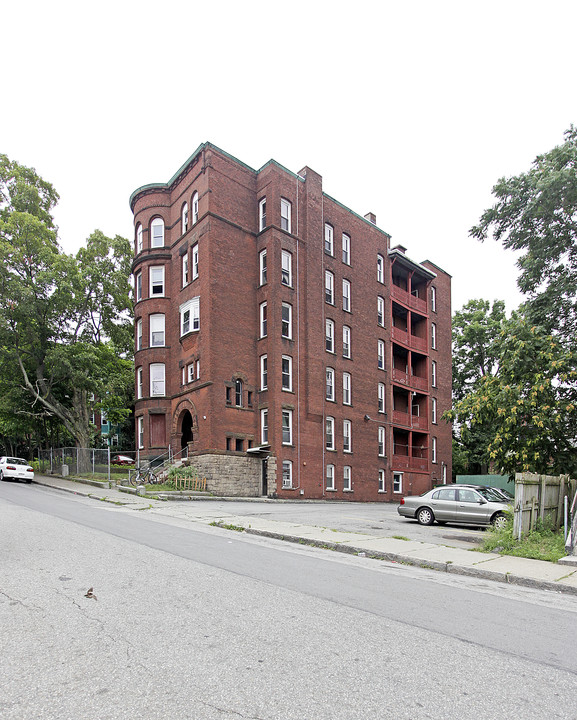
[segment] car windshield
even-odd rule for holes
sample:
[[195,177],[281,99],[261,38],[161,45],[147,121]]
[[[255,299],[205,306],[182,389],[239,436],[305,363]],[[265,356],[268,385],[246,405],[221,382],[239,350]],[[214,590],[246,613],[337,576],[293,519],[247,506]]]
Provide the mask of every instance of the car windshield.
[[28,464],[26,460],[19,458],[7,458],[6,461],[9,464],[27,465]]
[[475,489],[487,500],[492,501],[503,502],[503,497],[499,493],[488,487],[479,487]]

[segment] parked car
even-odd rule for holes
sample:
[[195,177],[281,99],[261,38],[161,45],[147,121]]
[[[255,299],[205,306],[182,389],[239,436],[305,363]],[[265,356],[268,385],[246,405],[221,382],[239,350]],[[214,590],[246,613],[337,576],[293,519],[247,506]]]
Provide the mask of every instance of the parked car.
[[28,483],[31,483],[34,478],[34,470],[26,460],[19,458],[3,456],[4,457],[0,457],[0,480],[11,478],[15,479],[24,480]]
[[118,465],[134,465],[134,459],[128,456],[124,455],[116,455],[111,457],[111,463]]
[[440,524],[453,523],[479,526],[493,524],[496,528],[503,527],[506,522],[506,512],[511,508],[508,502],[495,500],[496,496],[482,488],[465,487],[458,485],[448,485],[425,492],[420,496],[409,496],[401,499],[397,512],[403,517],[415,519],[422,525],[430,525],[436,521]]

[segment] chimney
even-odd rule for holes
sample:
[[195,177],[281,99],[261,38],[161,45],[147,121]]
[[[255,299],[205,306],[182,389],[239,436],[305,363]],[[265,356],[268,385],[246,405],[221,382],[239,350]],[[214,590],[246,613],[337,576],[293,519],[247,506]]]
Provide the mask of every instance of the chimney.
[[374,213],[370,212],[363,217],[367,220],[373,224],[376,225],[376,216]]

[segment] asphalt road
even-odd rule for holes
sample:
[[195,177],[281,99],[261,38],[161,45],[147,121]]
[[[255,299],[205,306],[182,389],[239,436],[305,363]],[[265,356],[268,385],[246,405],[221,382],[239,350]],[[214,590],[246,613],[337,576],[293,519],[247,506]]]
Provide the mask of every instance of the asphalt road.
[[[574,598],[421,570],[199,526],[173,518],[151,515],[35,487],[4,483],[0,485],[0,716],[5,720],[35,718],[196,718],[315,719],[396,718],[577,718],[577,605]],[[91,586],[96,599],[85,595]]]

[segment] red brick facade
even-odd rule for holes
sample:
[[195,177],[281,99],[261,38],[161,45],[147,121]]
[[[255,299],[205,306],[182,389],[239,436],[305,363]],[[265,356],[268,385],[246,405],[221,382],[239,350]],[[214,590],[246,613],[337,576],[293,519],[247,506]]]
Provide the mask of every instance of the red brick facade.
[[149,458],[186,447],[197,457],[209,455],[252,455],[261,493],[282,497],[393,501],[403,494],[417,494],[451,476],[451,426],[440,418],[451,402],[451,323],[450,276],[428,261],[419,265],[408,258],[403,248],[390,248],[390,237],[376,226],[372,216],[361,217],[322,192],[322,177],[307,167],[295,175],[271,160],[257,172],[208,143],[201,145],[169,183],[143,186],[130,197],[135,223],[136,419],[141,455]]

